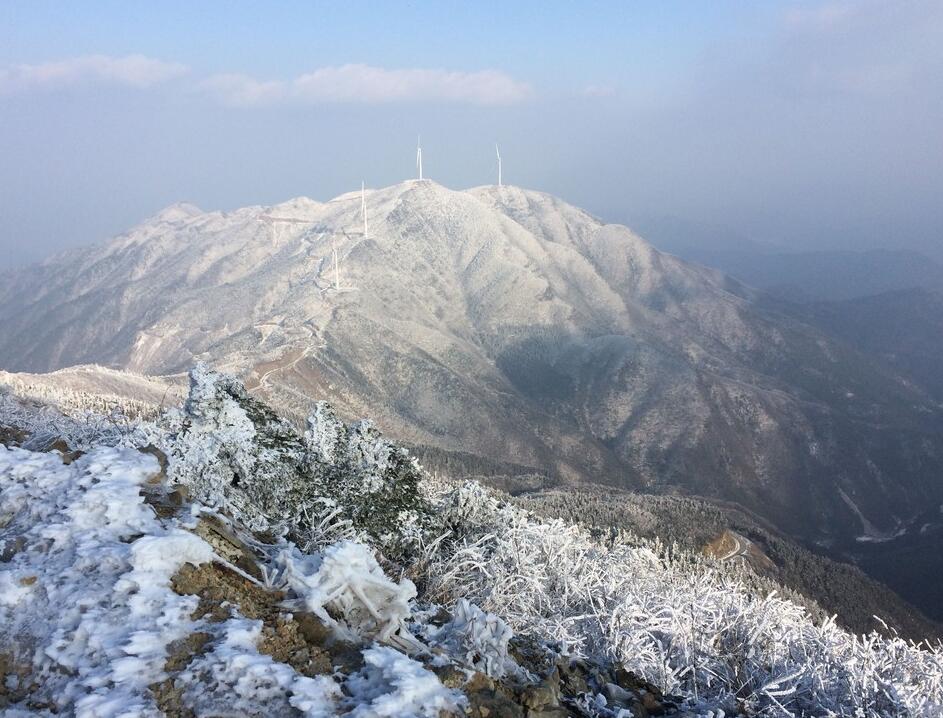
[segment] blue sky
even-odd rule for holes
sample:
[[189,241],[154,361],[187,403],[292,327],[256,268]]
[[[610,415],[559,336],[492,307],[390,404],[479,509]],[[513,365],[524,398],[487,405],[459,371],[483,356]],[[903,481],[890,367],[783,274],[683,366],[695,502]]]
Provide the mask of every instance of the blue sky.
[[276,202],[302,194],[325,199],[360,184],[383,185],[411,176],[416,134],[422,133],[428,176],[458,188],[493,181],[493,142],[500,141],[508,182],[553,192],[610,220],[643,224],[654,216],[722,228],[722,234],[794,248],[908,246],[934,252],[943,240],[943,47],[943,4],[922,0],[904,3],[862,2],[438,3],[54,3],[6,1],[0,14],[0,267],[32,262],[53,250],[104,239],[174,201],[190,200],[207,209]]

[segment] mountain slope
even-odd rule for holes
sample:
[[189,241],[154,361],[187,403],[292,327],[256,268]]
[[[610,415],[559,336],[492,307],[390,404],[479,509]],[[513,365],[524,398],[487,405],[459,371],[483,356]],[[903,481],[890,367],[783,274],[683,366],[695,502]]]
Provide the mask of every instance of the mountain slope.
[[[4,559],[0,577],[0,710],[6,715],[279,715],[427,718],[466,716],[617,718],[624,716],[820,715],[885,717],[938,715],[943,705],[943,654],[932,645],[910,643],[895,635],[857,635],[783,597],[745,565],[708,558],[609,525],[600,537],[560,520],[544,520],[504,502],[475,482],[438,482],[366,421],[345,426],[322,401],[313,406],[303,435],[251,396],[236,379],[196,366],[185,403],[152,421],[135,420],[103,435],[100,421],[84,422],[0,394],[0,426],[21,438],[0,443],[0,547]],[[71,451],[28,450],[35,437],[68,425]],[[375,532],[378,502],[393,522]]]
[[928,391],[937,399],[943,401],[943,374],[939,370],[938,358],[943,352],[943,291],[913,289],[885,293],[837,302],[817,302],[799,307],[808,321],[841,338],[860,351],[874,355]]
[[[369,414],[400,440],[536,467],[565,480],[591,480],[654,490],[673,488],[738,501],[790,531],[820,539],[889,532],[943,496],[937,477],[943,466],[940,409],[888,371],[808,325],[763,307],[753,291],[719,274],[660,253],[623,226],[607,225],[554,197],[510,187],[483,187],[460,193],[423,180],[367,193],[368,237],[362,233],[359,194],[344,195],[324,204],[301,198],[279,205],[205,214],[190,206],[172,207],[109,243],[53,259],[7,280],[0,289],[0,366],[32,372],[91,361],[159,375],[182,371],[197,357],[242,374],[249,388],[299,417],[312,396],[327,396],[347,416]],[[334,247],[340,259],[337,277],[331,260]]]

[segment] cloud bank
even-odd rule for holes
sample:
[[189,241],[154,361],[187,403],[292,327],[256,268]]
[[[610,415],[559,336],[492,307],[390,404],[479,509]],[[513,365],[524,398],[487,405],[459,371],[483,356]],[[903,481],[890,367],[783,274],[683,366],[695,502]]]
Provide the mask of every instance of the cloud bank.
[[136,88],[146,88],[182,76],[188,72],[188,67],[180,63],[163,61],[137,54],[119,57],[104,55],[91,55],[35,64],[19,64],[0,69],[0,93],[25,92],[40,89],[67,88],[90,83],[114,84]]
[[201,88],[226,104],[241,107],[279,103],[384,103],[414,101],[437,101],[487,105],[511,104],[525,100],[533,95],[532,87],[496,70],[461,72],[436,69],[388,69],[362,64],[348,64],[320,68],[287,81],[262,81],[246,75],[234,74],[215,75],[201,83]]

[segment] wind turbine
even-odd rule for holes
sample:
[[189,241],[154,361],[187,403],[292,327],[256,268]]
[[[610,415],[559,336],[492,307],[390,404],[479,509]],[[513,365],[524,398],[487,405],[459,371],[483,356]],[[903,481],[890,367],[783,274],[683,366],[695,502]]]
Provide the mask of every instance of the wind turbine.
[[420,136],[417,140],[417,148],[416,163],[418,170],[418,179],[423,180],[422,158],[421,139]]
[[499,149],[497,144],[495,144],[496,153],[497,159],[498,183],[498,187],[502,187],[502,164]]
[[364,238],[368,238],[368,230],[366,210],[365,197],[365,186],[364,181],[362,181],[361,194],[361,206],[363,225],[363,232]]

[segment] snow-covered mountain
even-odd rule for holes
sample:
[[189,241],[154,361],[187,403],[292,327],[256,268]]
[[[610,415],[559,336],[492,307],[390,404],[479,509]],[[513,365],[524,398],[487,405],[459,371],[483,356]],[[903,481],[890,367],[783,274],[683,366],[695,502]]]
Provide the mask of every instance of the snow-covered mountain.
[[887,536],[943,497],[943,420],[940,408],[902,381],[819,331],[766,308],[759,294],[715,272],[660,253],[625,227],[607,224],[549,195],[507,186],[454,191],[430,181],[413,181],[366,193],[366,235],[359,191],[323,203],[301,198],[275,206],[206,213],[188,204],[171,207],[108,243],[62,255],[3,279],[0,293],[0,366],[13,371],[43,371],[91,361],[147,374],[176,374],[200,358],[241,375],[249,388],[291,414],[302,417],[311,397],[328,397],[345,416],[369,415],[398,440],[541,469],[565,480],[590,480],[657,490],[671,488],[738,501],[794,533],[817,537]]

